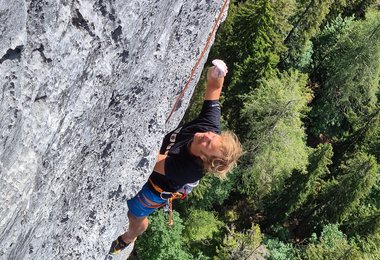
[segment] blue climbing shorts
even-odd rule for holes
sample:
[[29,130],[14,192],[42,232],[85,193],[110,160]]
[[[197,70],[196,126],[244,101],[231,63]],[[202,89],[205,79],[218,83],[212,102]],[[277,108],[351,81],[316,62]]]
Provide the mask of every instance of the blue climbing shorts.
[[[129,210],[130,213],[136,217],[145,217],[149,215],[154,212],[158,208],[152,208],[144,206],[146,205],[152,205],[144,198],[146,198],[153,202],[158,204],[162,204],[166,202],[167,201],[163,199],[150,190],[147,186],[147,184],[145,184],[142,188],[137,194],[136,196],[131,199],[128,200],[127,203]],[[143,202],[142,204],[140,200],[144,201]]]

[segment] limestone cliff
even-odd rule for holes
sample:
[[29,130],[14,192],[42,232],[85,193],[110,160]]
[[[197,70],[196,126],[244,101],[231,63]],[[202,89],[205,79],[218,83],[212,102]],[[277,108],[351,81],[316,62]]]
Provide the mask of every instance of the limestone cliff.
[[[150,173],[163,135],[177,125],[182,116],[200,72],[198,70],[184,98],[181,106],[166,125],[165,120],[174,103],[177,96],[185,84],[204,46],[223,4],[223,0],[202,0],[194,1],[172,0],[15,0],[9,1],[1,0],[0,5],[0,99],[0,259],[103,259],[111,242],[127,225],[127,210],[126,201],[137,192]],[[202,69],[207,54],[201,63]]]

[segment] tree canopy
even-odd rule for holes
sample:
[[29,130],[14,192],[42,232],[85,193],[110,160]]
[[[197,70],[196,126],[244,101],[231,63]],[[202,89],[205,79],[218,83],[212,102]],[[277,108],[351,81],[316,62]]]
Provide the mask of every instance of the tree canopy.
[[[219,58],[224,60],[229,68],[222,99],[223,130],[232,130],[237,134],[246,152],[226,182],[207,174],[186,201],[175,203],[175,226],[169,230],[166,226],[165,215],[160,211],[151,217],[150,229],[137,241],[137,255],[143,259],[247,259],[261,256],[270,259],[380,259],[380,37],[380,9],[374,0],[346,1],[281,0],[277,1],[259,0],[231,1],[227,19],[219,29],[209,59]],[[184,121],[188,121],[197,116],[202,103],[205,80],[204,71]]]

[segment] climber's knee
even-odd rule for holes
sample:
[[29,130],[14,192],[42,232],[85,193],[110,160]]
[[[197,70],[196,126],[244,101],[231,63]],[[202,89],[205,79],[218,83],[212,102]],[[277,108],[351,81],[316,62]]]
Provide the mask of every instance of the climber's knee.
[[128,214],[129,222],[129,230],[134,236],[138,236],[142,234],[147,228],[149,224],[148,218],[146,217],[142,217],[142,218],[134,216],[134,215],[129,212]]

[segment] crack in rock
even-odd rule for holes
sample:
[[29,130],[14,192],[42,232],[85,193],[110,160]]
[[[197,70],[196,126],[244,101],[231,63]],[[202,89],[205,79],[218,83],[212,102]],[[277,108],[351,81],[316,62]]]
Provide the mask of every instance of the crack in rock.
[[0,64],[1,64],[6,60],[16,60],[20,61],[21,57],[21,53],[23,49],[23,45],[20,45],[15,48],[16,49],[11,49],[11,48],[7,50],[6,54],[0,59]]
[[88,22],[83,16],[80,12],[79,9],[75,9],[75,15],[72,19],[72,24],[79,29],[85,29],[93,38],[95,35],[91,30],[88,24]]
[[42,43],[39,48],[33,50],[33,52],[36,51],[38,51],[40,54],[42,58],[45,63],[49,63],[53,61],[52,60],[51,58],[47,58],[45,54],[44,53],[44,47]]
[[119,25],[112,33],[112,39],[116,42],[118,42],[120,39],[120,37],[122,33],[122,26]]

